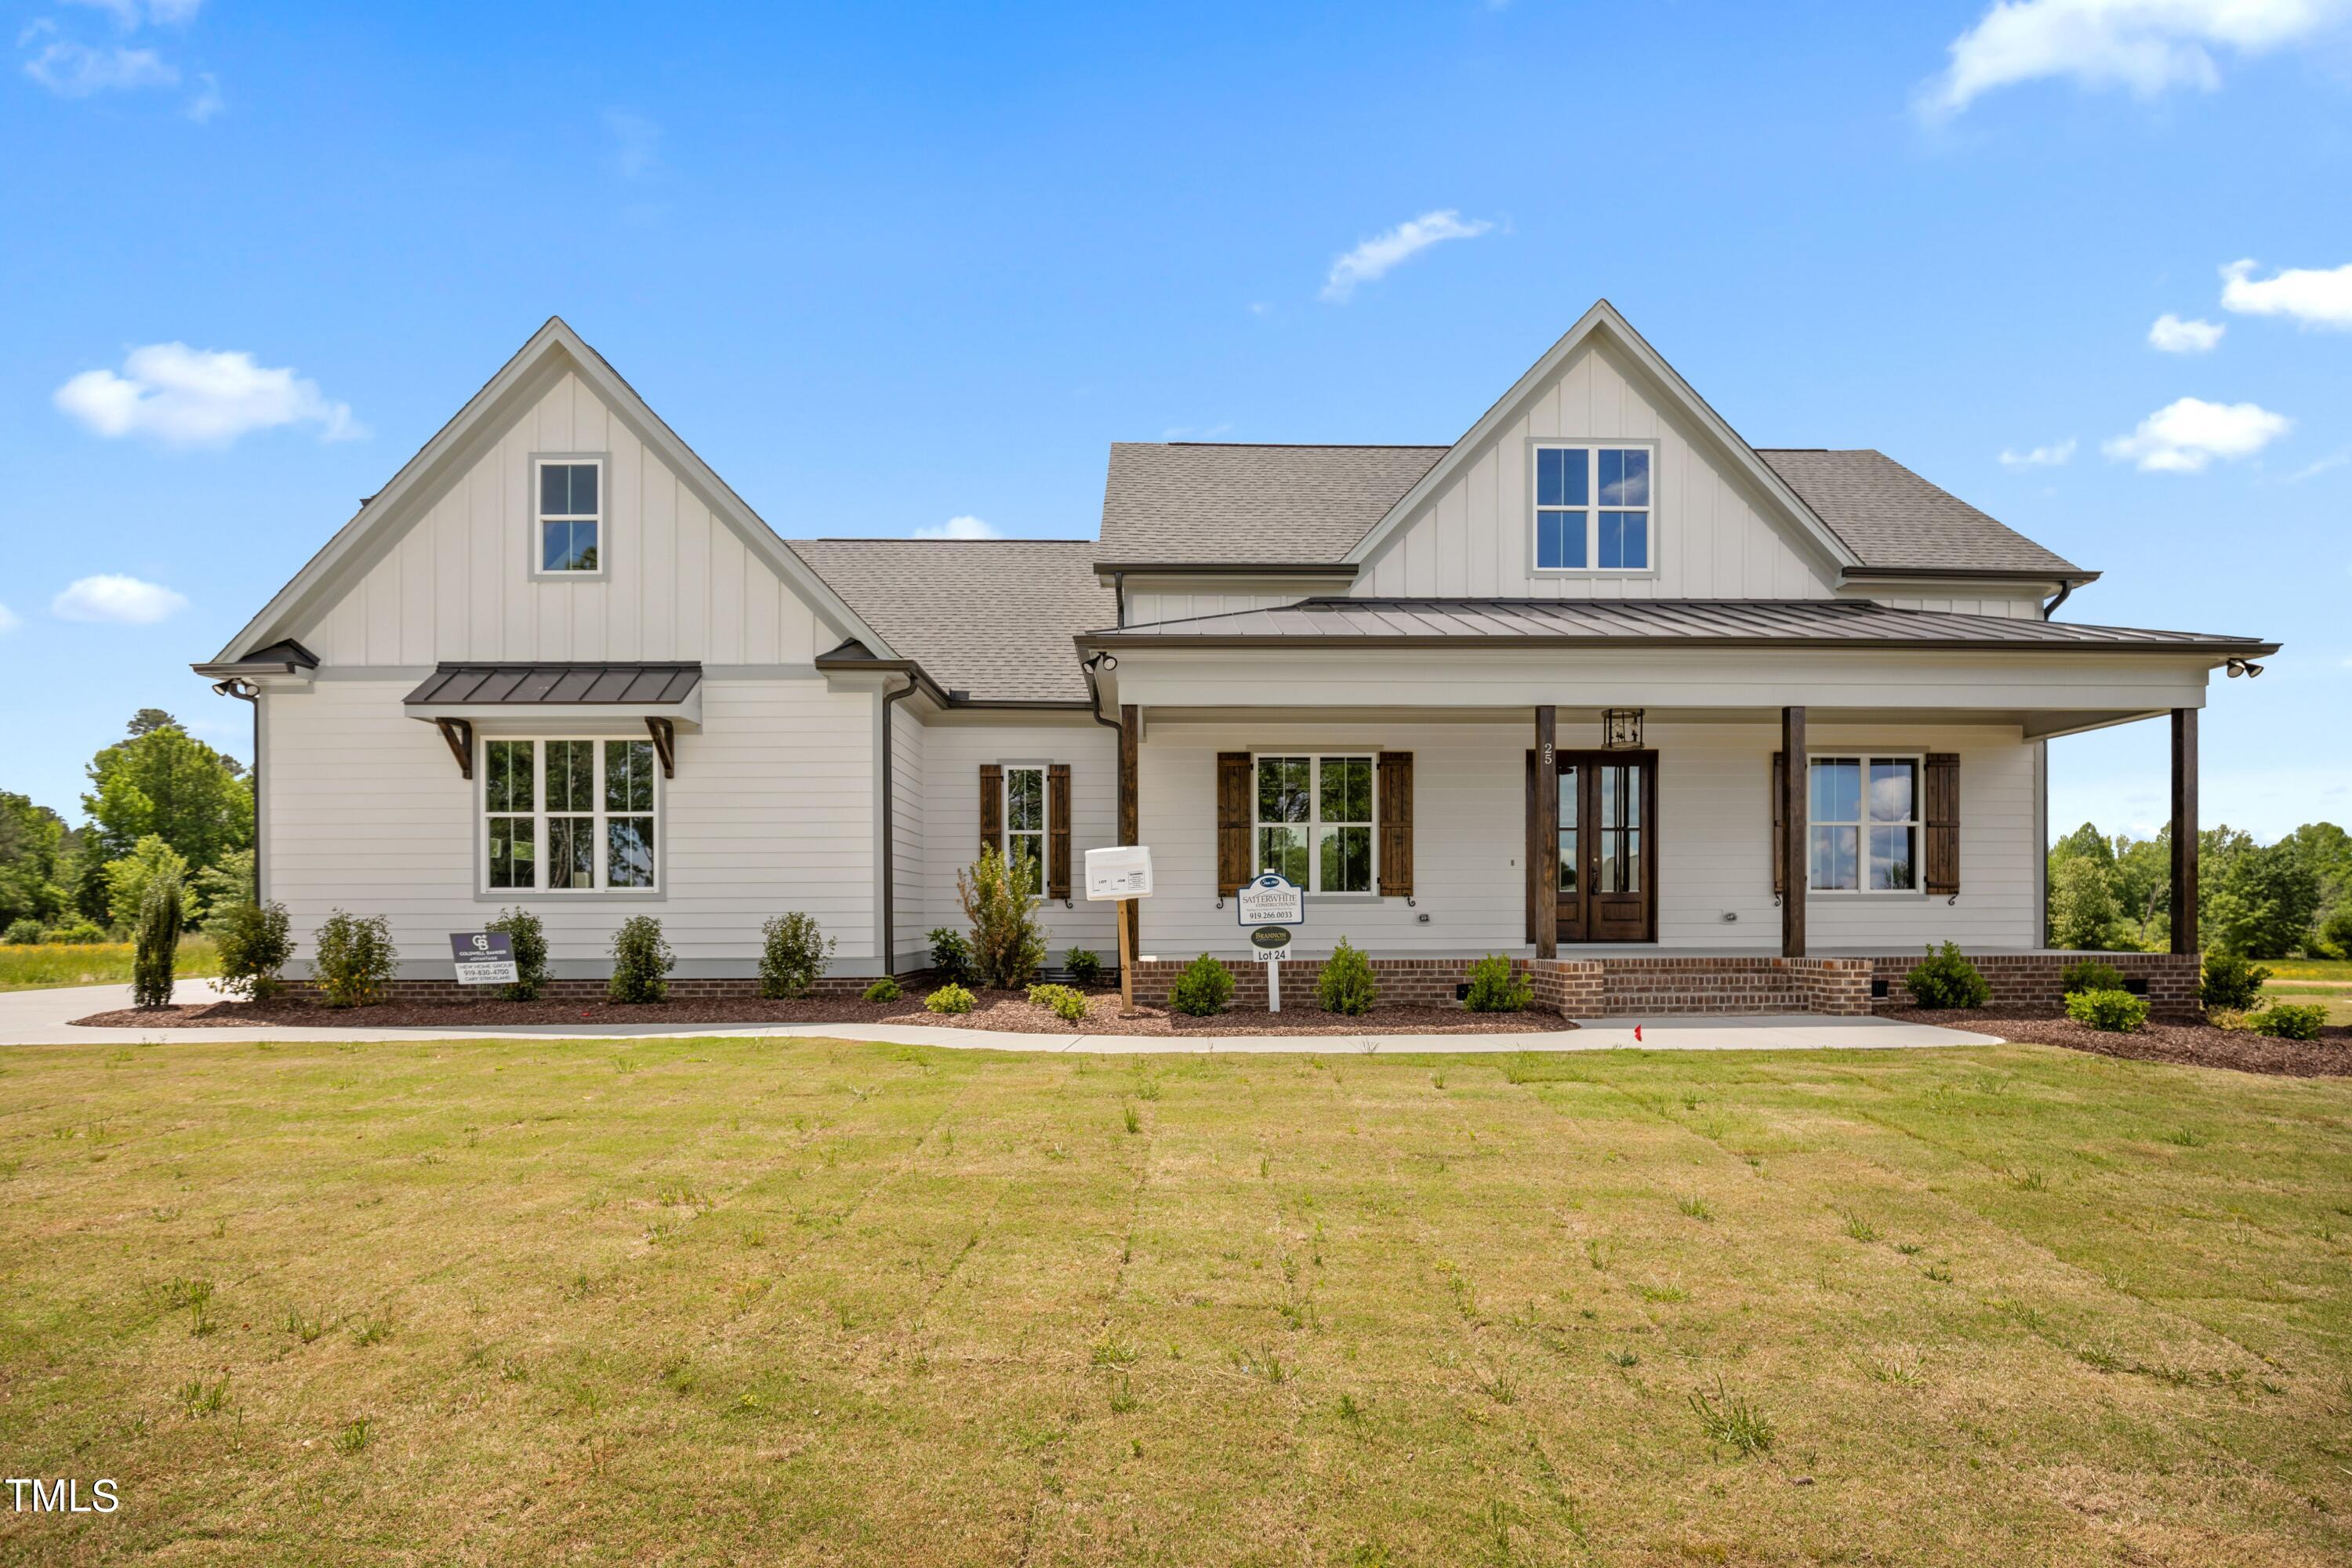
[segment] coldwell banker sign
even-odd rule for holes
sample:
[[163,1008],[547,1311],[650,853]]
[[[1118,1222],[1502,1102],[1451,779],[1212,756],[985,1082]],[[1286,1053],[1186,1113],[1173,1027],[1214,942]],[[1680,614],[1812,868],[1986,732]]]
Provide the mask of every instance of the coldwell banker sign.
[[462,984],[515,984],[519,980],[509,935],[504,932],[478,931],[450,934],[457,982]]

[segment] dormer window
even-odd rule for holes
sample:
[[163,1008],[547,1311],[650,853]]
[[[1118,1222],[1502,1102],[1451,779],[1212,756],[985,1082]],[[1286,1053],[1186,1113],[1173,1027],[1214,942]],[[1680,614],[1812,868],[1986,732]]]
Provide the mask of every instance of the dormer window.
[[542,574],[598,574],[601,569],[601,461],[596,459],[541,459],[537,466],[539,571]]
[[1654,449],[1647,446],[1543,444],[1534,447],[1534,566],[1540,573],[1648,573],[1653,567]]

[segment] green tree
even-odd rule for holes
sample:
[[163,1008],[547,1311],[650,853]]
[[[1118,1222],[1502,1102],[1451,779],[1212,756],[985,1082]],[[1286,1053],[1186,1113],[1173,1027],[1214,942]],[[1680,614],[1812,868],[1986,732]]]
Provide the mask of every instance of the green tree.
[[0,928],[26,918],[49,924],[66,906],[67,894],[59,880],[59,862],[66,837],[65,824],[55,813],[35,804],[26,795],[0,790]]
[[2168,825],[2151,838],[2135,840],[2125,835],[2114,839],[2114,868],[2108,880],[2122,921],[2133,930],[2137,947],[2158,952],[2169,944],[2170,831]]
[[[188,868],[187,861],[158,835],[149,835],[142,838],[129,854],[106,864],[110,917],[118,924],[128,925],[141,919],[147,889],[160,877],[168,877],[184,890]],[[183,890],[175,917],[194,924],[201,911]]]
[[2241,953],[2252,958],[2279,958],[2298,951],[2310,937],[2320,903],[2320,879],[2305,857],[2304,847],[2291,836],[2271,846],[2257,845],[2249,834],[2222,826],[2200,833],[2200,937],[2206,951]]
[[132,735],[99,752],[86,769],[92,787],[82,798],[84,808],[96,827],[103,860],[121,858],[143,837],[158,836],[194,867],[216,866],[228,852],[248,847],[252,840],[253,806],[250,788],[222,753],[189,736],[168,714],[145,709],[131,721]]
[[2078,854],[2056,858],[2051,880],[2050,901],[2050,942],[2059,949],[2104,950],[2113,946],[2116,912],[2105,868],[2093,855]]

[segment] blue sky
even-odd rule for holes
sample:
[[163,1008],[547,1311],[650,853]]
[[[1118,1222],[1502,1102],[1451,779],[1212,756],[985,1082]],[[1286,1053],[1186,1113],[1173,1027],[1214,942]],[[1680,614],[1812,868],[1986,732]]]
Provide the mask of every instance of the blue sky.
[[[2352,6],[2340,0],[2071,0],[1921,5],[1123,8],[293,6],[214,0],[61,0],[14,8],[0,105],[0,514],[6,762],[0,782],[75,816],[82,762],[140,705],[164,705],[242,755],[246,713],[190,675],[550,313],[563,313],[781,532],[908,534],[970,517],[1009,535],[1091,536],[1110,439],[1450,441],[1597,296],[1605,295],[1756,445],[1874,446],[2105,576],[2068,606],[2074,618],[2261,634],[2289,644],[2262,679],[2217,682],[2206,725],[2206,815],[2273,835],[2308,818],[2352,819]],[[2165,737],[2149,723],[2054,747],[2053,821],[2147,830],[2162,817]]]

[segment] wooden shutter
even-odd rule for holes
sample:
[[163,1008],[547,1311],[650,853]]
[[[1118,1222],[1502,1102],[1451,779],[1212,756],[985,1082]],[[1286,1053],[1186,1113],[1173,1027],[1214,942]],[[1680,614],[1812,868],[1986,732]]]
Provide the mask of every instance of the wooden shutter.
[[1771,816],[1771,887],[1776,894],[1785,893],[1786,847],[1787,828],[1785,818],[1787,762],[1785,753],[1777,750],[1772,756],[1770,784]]
[[1960,810],[1959,793],[1959,756],[1954,752],[1930,752],[1925,757],[1925,892],[1932,896],[1957,895],[1960,890],[1959,853]]
[[1381,896],[1410,897],[1413,892],[1413,753],[1382,752],[1377,758],[1377,803],[1380,867],[1379,891]]
[[1218,892],[1221,897],[1233,896],[1252,875],[1251,838],[1252,835],[1252,758],[1249,752],[1219,752],[1217,759],[1216,824]]
[[1047,816],[1048,837],[1046,889],[1048,898],[1060,901],[1071,899],[1071,772],[1068,763],[1053,763],[1047,768]]
[[978,770],[980,799],[979,817],[980,826],[979,839],[981,848],[995,847],[1001,855],[1003,850],[1003,771],[1000,764],[981,763]]

